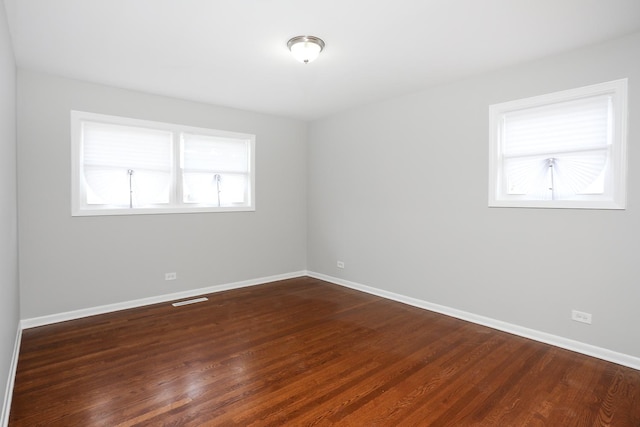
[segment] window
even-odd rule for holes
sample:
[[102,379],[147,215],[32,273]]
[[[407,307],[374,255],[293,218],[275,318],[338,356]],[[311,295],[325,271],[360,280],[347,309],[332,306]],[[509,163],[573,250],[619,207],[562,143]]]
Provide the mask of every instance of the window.
[[627,79],[614,81],[490,106],[490,121],[489,206],[506,207],[589,208],[596,209],[624,209],[626,201],[626,129]]
[[188,212],[255,211],[254,183],[254,161],[255,135],[244,134],[82,112],[71,111],[72,148],[72,216],[95,215],[144,214]]

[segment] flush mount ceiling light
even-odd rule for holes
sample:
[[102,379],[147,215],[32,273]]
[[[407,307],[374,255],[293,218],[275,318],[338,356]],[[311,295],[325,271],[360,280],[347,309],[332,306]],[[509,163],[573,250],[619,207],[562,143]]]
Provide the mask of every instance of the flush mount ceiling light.
[[290,39],[287,43],[287,45],[293,56],[299,61],[305,63],[309,63],[316,59],[324,48],[325,44],[323,40],[314,36],[297,36]]

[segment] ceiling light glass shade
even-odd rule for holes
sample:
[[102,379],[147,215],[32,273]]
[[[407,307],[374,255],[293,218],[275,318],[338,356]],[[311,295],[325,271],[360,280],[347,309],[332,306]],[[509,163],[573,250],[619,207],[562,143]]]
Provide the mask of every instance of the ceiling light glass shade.
[[287,45],[293,56],[299,61],[303,63],[309,63],[316,59],[324,48],[325,44],[323,40],[317,37],[311,36],[297,36],[288,41]]

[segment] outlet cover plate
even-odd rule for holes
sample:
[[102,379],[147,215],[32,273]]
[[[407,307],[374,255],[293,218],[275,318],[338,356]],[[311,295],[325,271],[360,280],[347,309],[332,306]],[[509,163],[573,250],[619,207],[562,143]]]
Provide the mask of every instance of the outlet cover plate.
[[590,324],[592,323],[592,314],[575,310],[572,310],[571,315],[572,320],[583,323]]

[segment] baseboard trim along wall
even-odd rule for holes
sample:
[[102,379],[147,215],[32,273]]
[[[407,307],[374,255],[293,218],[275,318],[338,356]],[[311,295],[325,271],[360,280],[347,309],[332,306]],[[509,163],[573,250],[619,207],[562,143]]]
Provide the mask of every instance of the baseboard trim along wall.
[[26,329],[71,320],[138,307],[200,296],[206,294],[258,285],[307,275],[306,271],[301,271],[259,278],[196,289],[175,293],[162,295],[129,301],[94,307],[22,320],[21,323],[21,328]]
[[2,413],[0,413],[0,426],[4,427],[8,426],[13,391],[19,356],[20,344],[21,346],[22,330],[19,324],[18,326],[9,373],[8,379],[3,402]]
[[486,317],[402,295],[319,273],[308,271],[307,275],[311,277],[342,286],[413,306],[453,317],[544,343],[632,368],[640,371],[640,358],[617,352],[588,344],[509,323]]

